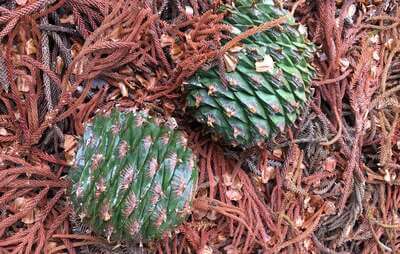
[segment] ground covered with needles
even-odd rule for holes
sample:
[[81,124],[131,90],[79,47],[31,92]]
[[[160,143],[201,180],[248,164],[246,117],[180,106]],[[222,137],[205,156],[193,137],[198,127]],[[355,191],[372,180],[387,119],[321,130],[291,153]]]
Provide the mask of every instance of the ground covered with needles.
[[[223,55],[225,48],[219,43],[228,27],[222,24],[223,15],[214,11],[219,5],[230,1],[184,0],[0,0],[0,253],[230,253],[400,253],[400,105],[400,3],[396,0],[341,0],[275,1],[294,12],[295,19],[307,28],[308,36],[319,48],[313,63],[318,72],[313,83],[314,95],[307,108],[295,126],[260,148],[242,152],[230,150],[213,139],[185,113],[183,82],[204,65],[218,65],[223,69]],[[110,242],[91,233],[74,214],[67,195],[70,184],[66,175],[72,163],[76,146],[85,122],[101,110],[108,110],[116,106],[147,108],[154,114],[174,117],[189,134],[190,145],[199,158],[200,176],[196,206],[187,222],[162,240],[141,246],[126,242]],[[229,42],[232,47],[245,33]],[[272,20],[266,27],[280,25]]]

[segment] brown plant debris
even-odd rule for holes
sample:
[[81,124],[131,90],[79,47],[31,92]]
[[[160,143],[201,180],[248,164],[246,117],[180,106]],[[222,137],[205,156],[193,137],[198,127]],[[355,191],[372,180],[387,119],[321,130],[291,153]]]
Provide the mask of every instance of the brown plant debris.
[[[285,18],[272,21],[233,38],[226,37],[230,27],[223,24],[224,14],[216,11],[221,4],[233,1],[105,0],[0,0],[0,253],[223,253],[400,253],[400,106],[400,5],[396,0],[368,1],[345,0],[275,1],[289,9],[293,9],[295,18],[308,28],[308,38],[317,45],[318,52],[314,62],[318,74],[314,82],[314,97],[295,127],[260,148],[244,152],[230,150],[217,144],[187,119],[182,85],[197,69],[218,66],[222,79],[224,71],[234,69],[237,65],[227,52],[238,47],[242,38],[285,22]],[[67,193],[69,185],[66,175],[74,158],[76,143],[83,131],[83,123],[99,112],[106,112],[117,104],[121,107],[143,107],[156,114],[173,115],[189,134],[188,142],[199,158],[200,178],[194,208],[188,221],[165,239],[142,246],[127,242],[108,242],[92,233],[72,210]],[[231,40],[223,46],[219,43],[223,39]]]

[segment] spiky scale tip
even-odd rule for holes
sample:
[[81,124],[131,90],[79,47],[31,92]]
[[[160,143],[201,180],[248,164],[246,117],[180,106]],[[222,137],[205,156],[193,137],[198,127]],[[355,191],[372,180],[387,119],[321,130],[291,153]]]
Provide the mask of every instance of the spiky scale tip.
[[[311,81],[316,70],[310,65],[316,46],[309,42],[292,18],[287,23],[249,37],[241,41],[238,46],[226,53],[223,59],[228,59],[225,76],[228,86],[224,85],[219,76],[217,67],[207,70],[200,70],[187,82],[188,96],[188,106],[197,120],[207,126],[227,143],[233,145],[239,145],[245,148],[259,144],[272,137],[294,123],[311,96]],[[233,35],[237,35],[249,29],[286,14],[287,12],[275,6],[272,0],[236,0],[234,6],[225,5],[225,9],[229,12],[225,19],[225,23],[231,25]]]
[[95,117],[92,123],[86,125],[85,132],[77,151],[75,168],[70,170],[70,175],[73,185],[71,189],[71,198],[76,213],[81,215],[82,220],[95,232],[104,235],[107,239],[118,240],[137,240],[144,241],[159,238],[166,232],[172,230],[186,218],[188,206],[191,202],[197,184],[198,170],[195,157],[192,152],[187,146],[187,137],[184,133],[176,129],[176,122],[172,119],[165,121],[151,117],[146,111],[123,112],[115,110],[110,114]]

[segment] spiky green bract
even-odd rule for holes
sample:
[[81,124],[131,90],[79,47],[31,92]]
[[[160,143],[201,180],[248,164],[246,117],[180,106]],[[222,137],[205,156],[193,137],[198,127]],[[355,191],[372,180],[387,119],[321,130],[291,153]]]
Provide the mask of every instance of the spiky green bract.
[[165,122],[150,116],[145,111],[123,112],[114,110],[108,116],[100,115],[96,116],[92,123],[88,123],[78,149],[75,161],[75,168],[71,170],[72,187],[71,198],[75,211],[95,232],[113,240],[136,240],[145,241],[160,238],[164,233],[172,230],[184,221],[190,210],[191,201],[197,184],[198,172],[196,160],[191,150],[187,145],[187,140],[184,133],[174,128],[176,124],[172,118]]
[[[242,40],[240,44],[225,55],[226,66],[230,67],[225,74],[227,81],[227,87],[222,83],[216,67],[209,70],[200,70],[187,82],[188,96],[188,108],[199,122],[207,124],[211,130],[230,144],[248,147],[265,141],[294,123],[310,96],[311,92],[310,84],[315,72],[314,68],[310,65],[316,47],[301,32],[304,28],[295,23],[292,17],[285,24],[254,35]],[[229,13],[225,19],[226,23],[232,26],[233,35],[239,34],[249,29],[287,14],[287,12],[275,6],[272,1],[260,1],[240,0],[235,2],[235,6],[225,6]]]

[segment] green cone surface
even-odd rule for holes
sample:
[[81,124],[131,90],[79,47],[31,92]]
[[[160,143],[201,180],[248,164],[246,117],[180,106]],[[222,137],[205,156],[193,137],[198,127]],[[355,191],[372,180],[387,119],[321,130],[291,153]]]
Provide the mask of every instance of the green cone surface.
[[[241,41],[240,45],[224,56],[225,64],[228,68],[225,74],[227,81],[227,87],[222,83],[216,67],[209,70],[200,70],[187,82],[188,96],[188,107],[198,121],[208,125],[211,130],[230,144],[248,147],[262,142],[294,123],[310,96],[311,92],[310,84],[315,71],[310,64],[315,48],[300,31],[299,26],[291,19],[285,24],[254,35]],[[261,24],[284,15],[288,12],[274,6],[273,1],[260,1],[240,0],[235,2],[235,7],[227,6],[230,14],[225,18],[225,22],[233,27],[232,33],[236,35]]]
[[87,124],[83,138],[78,149],[75,161],[75,169],[71,170],[70,176],[73,183],[71,198],[76,212],[96,233],[101,234],[110,239],[125,240],[135,239],[144,241],[159,238],[163,233],[172,230],[184,220],[188,213],[197,183],[198,172],[196,161],[191,149],[187,147],[184,133],[175,129],[173,118],[164,123],[159,119],[153,118],[143,111],[135,112],[122,112],[114,110],[109,116],[96,116],[92,123]]

